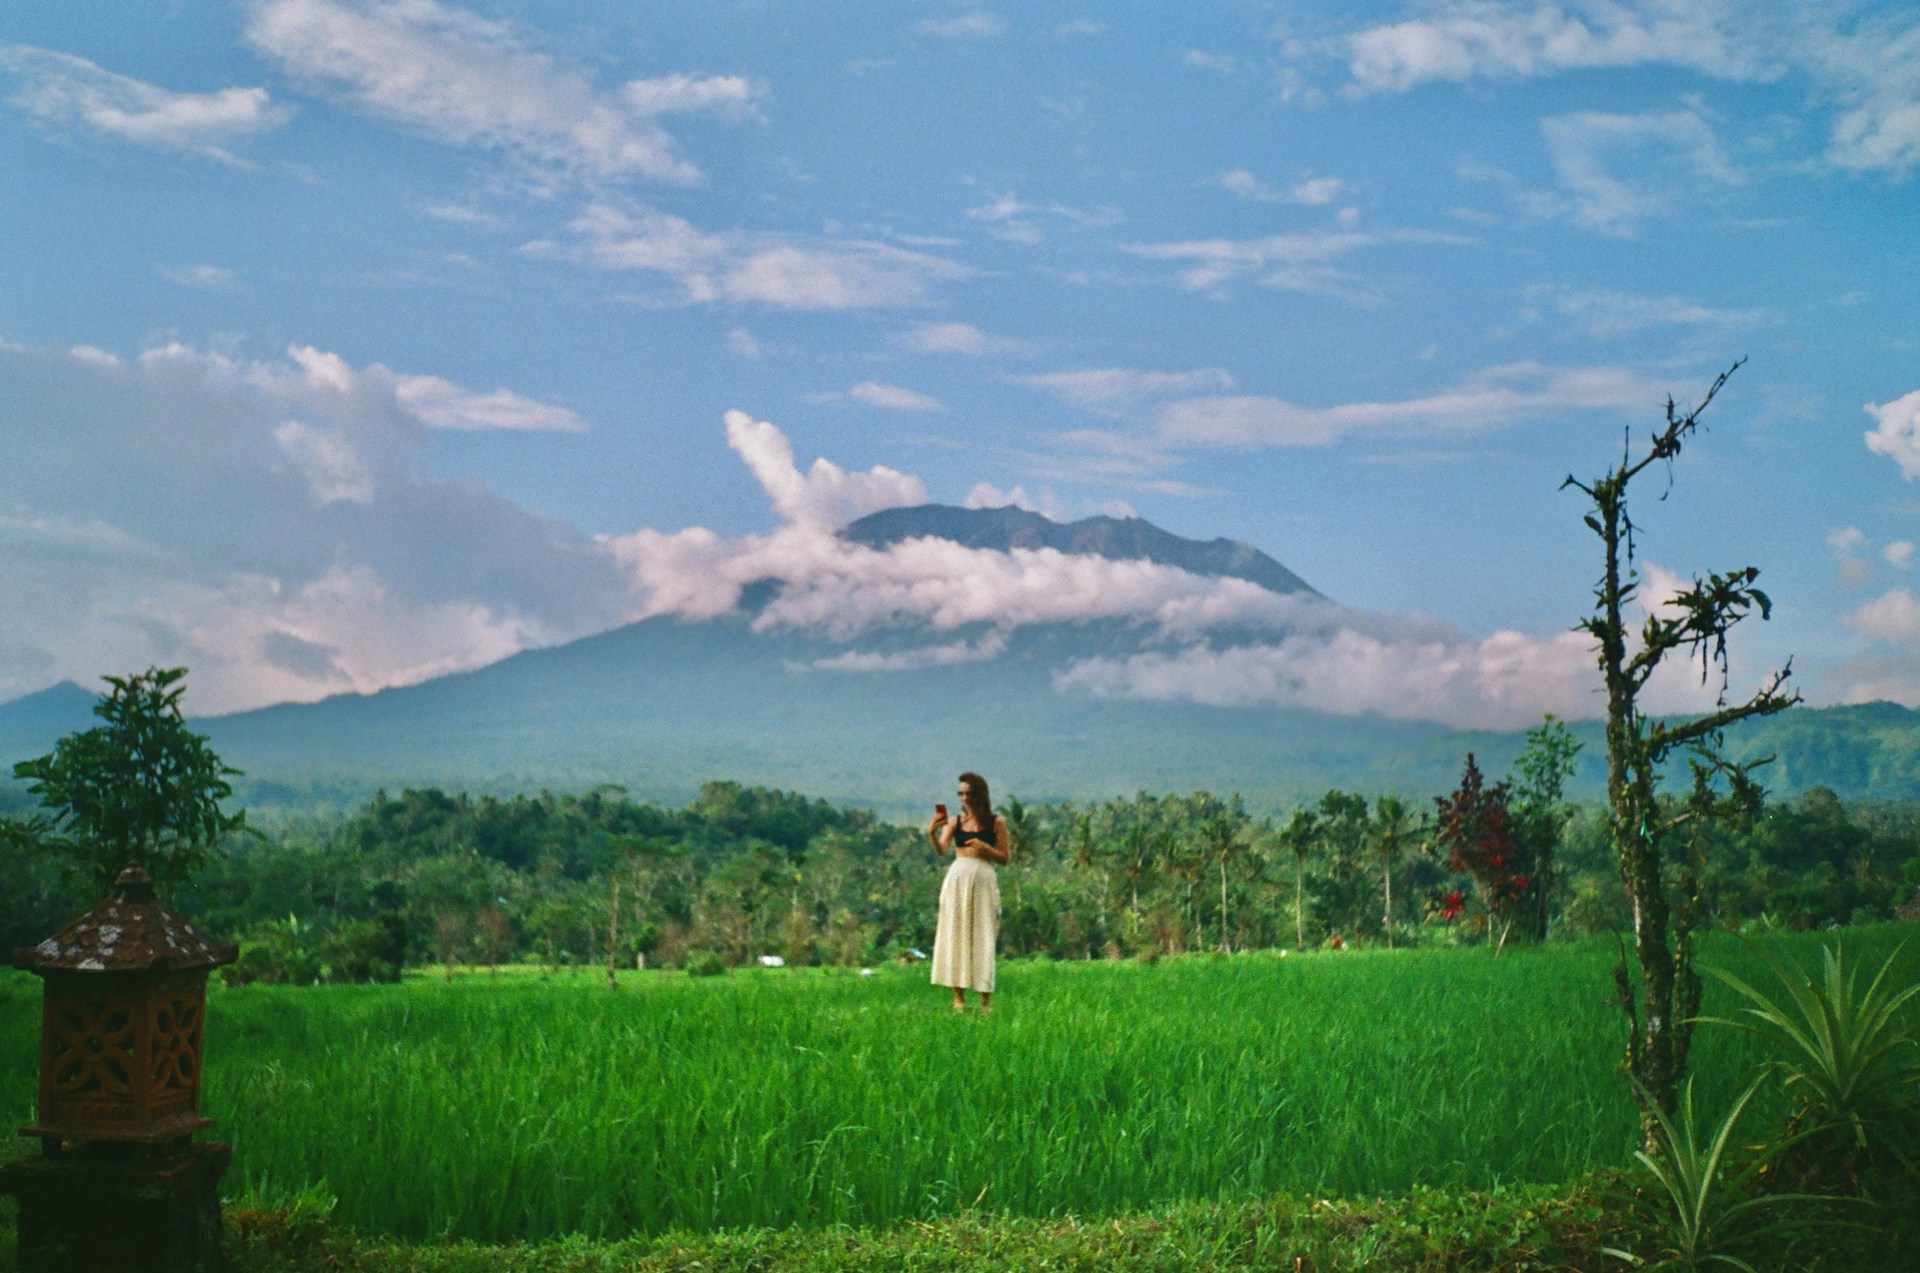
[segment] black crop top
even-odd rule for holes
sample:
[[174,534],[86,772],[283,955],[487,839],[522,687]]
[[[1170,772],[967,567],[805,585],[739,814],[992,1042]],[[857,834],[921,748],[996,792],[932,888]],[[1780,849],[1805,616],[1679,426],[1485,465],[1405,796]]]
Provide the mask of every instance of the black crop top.
[[980,840],[997,843],[995,834],[991,831],[972,831],[956,827],[954,842],[956,847],[964,846],[976,840]]

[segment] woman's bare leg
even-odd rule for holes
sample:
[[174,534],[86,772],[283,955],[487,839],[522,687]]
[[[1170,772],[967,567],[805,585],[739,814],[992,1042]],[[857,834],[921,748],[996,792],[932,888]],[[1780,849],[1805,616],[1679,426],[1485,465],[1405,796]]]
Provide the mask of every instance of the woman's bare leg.
[[991,1014],[991,1010],[992,992],[981,992],[981,1004],[983,1013]]
[[965,1007],[964,995],[962,989],[954,986],[952,1007],[955,1012],[963,1012]]

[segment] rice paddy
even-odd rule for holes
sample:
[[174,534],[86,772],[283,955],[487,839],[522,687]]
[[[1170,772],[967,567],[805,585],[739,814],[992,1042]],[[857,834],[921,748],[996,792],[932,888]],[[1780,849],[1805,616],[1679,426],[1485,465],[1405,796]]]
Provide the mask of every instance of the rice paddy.
[[[1004,962],[993,1017],[955,1016],[919,966],[874,972],[755,970],[707,980],[662,973],[626,974],[615,993],[597,975],[417,978],[397,986],[214,990],[204,1106],[237,1151],[226,1192],[252,1205],[273,1206],[316,1193],[338,1197],[337,1219],[367,1234],[500,1241],[780,1226],[871,1225],[978,1210],[1019,1216],[1105,1215],[1181,1200],[1231,1200],[1280,1191],[1324,1197],[1560,1180],[1630,1160],[1637,1119],[1615,1065],[1623,1036],[1609,976],[1611,943],[1512,950],[1494,960],[1485,949],[1195,957],[1143,964]],[[0,1109],[24,1124],[32,1112],[38,984],[29,977],[0,979]],[[1703,1026],[1693,1054],[1702,1110],[1721,1109],[1756,1056],[1746,1035]],[[1851,935],[1849,945],[1876,959],[1898,939],[1892,925]],[[1746,949],[1723,939],[1704,956],[1734,968],[1754,963]],[[1792,947],[1813,958],[1811,936]]]

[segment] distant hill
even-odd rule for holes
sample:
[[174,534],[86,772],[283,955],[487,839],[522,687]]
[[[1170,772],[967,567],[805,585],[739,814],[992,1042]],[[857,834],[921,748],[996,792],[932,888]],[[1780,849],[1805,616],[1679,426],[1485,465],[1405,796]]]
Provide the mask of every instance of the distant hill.
[[1222,538],[1202,542],[1179,537],[1139,518],[1093,517],[1063,525],[1035,512],[1013,506],[985,509],[932,504],[883,510],[854,521],[839,533],[843,539],[878,549],[916,537],[936,537],[971,547],[998,550],[1051,548],[1064,553],[1092,555],[1119,560],[1146,560],[1209,577],[1238,577],[1279,593],[1318,593],[1278,561],[1247,544]]
[[0,756],[5,762],[0,774],[9,773],[13,762],[48,752],[56,740],[69,733],[100,723],[91,711],[98,698],[95,692],[69,681],[0,704]]

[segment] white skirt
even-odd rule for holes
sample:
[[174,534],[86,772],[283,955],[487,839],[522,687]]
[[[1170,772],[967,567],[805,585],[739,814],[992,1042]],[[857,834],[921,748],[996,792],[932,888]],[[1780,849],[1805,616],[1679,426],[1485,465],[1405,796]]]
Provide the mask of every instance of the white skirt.
[[938,925],[932,959],[932,984],[991,993],[995,985],[995,954],[1000,908],[996,874],[992,864],[980,858],[957,856],[946,874],[940,895]]

